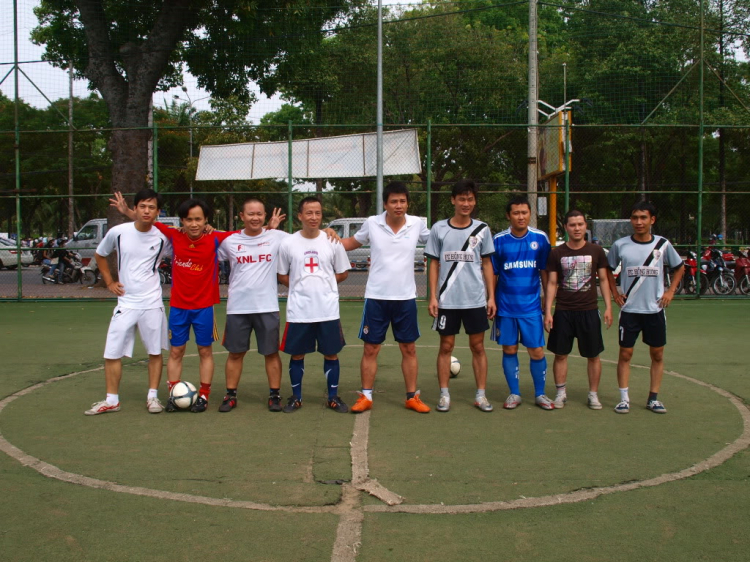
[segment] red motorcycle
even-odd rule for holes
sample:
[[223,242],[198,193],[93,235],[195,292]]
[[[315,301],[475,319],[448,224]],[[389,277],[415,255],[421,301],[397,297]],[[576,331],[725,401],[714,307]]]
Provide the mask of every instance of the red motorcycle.
[[[684,290],[686,294],[696,294],[697,290],[697,278],[698,274],[697,255],[695,251],[688,251],[684,264],[685,269],[684,274],[677,291]],[[709,286],[709,280],[707,274],[701,270],[700,275],[700,293],[705,295]]]
[[737,286],[740,292],[745,295],[750,295],[750,258],[748,254],[749,249],[748,248],[739,251],[739,256],[736,258],[735,263],[734,273]]

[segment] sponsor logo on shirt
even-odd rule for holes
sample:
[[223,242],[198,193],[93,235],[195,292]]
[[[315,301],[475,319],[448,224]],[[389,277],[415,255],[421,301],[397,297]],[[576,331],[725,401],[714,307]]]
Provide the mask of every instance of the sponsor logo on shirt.
[[304,265],[304,271],[308,273],[314,273],[319,266],[319,261],[318,252],[314,250],[309,250],[305,252]]
[[186,261],[182,261],[177,258],[173,259],[173,265],[179,267],[186,268],[192,271],[203,271],[204,267],[200,264],[194,264],[190,258]]
[[252,263],[271,262],[273,258],[272,254],[260,254],[257,256],[251,256],[253,255],[245,256],[237,256],[237,260],[236,263],[241,264],[248,263]]
[[449,262],[475,262],[475,256],[474,252],[464,251],[451,251],[449,252],[444,252],[443,257],[444,261]]
[[[529,269],[527,268],[535,269],[537,268],[537,264],[536,260],[518,260],[511,262],[506,262],[504,265],[504,270],[519,269]],[[536,242],[531,243],[536,245]]]
[[630,277],[657,277],[660,273],[660,268],[654,267],[639,266],[637,267],[627,267],[627,275]]
[[270,242],[268,241],[262,241],[257,244],[258,247],[263,246],[269,246],[270,244]]
[[477,236],[470,236],[469,241],[469,246],[472,250],[476,248],[476,247],[479,243],[479,240]]
[[656,249],[652,252],[654,260],[659,261],[662,255],[662,250],[658,249]]

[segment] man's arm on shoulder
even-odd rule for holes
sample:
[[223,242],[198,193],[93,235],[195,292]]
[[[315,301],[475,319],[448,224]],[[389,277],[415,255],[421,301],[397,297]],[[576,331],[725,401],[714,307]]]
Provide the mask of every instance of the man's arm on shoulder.
[[341,240],[342,245],[347,252],[353,250],[358,249],[364,245],[358,241],[353,236]]

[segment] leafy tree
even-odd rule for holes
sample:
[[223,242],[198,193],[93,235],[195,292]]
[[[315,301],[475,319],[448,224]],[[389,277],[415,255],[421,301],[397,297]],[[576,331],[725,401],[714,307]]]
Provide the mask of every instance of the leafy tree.
[[112,189],[131,192],[142,187],[146,177],[149,104],[154,90],[180,84],[182,70],[187,69],[198,78],[198,84],[220,99],[234,97],[246,103],[253,99],[247,82],[263,77],[282,53],[296,49],[319,37],[317,33],[324,24],[345,12],[347,3],[340,0],[257,0],[250,3],[240,0],[213,2],[206,0],[108,0],[43,0],[35,12],[41,25],[32,31],[32,40],[46,47],[45,58],[58,66],[73,65],[78,75],[87,78],[106,101],[113,126],[120,129],[113,132],[110,142],[113,164]]

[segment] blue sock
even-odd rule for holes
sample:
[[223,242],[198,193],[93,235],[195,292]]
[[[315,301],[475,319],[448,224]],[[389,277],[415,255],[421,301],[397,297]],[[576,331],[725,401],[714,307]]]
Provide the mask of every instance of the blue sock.
[[290,358],[289,367],[289,372],[293,395],[300,400],[302,399],[302,380],[304,373],[304,359],[296,360]]
[[539,360],[530,359],[530,370],[535,390],[535,396],[539,396],[545,394],[547,363],[546,356]]
[[517,354],[509,354],[503,353],[502,365],[504,374],[511,394],[520,395],[519,374],[519,363]]
[[328,390],[328,397],[332,398],[338,395],[338,388],[340,372],[340,364],[338,359],[332,360],[324,359],[324,373],[326,377],[326,381]]

